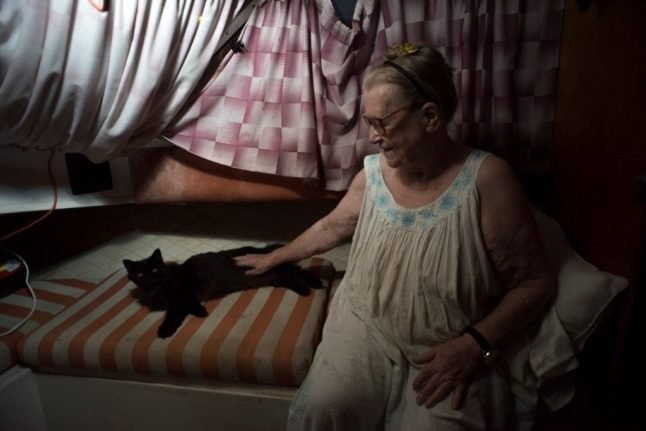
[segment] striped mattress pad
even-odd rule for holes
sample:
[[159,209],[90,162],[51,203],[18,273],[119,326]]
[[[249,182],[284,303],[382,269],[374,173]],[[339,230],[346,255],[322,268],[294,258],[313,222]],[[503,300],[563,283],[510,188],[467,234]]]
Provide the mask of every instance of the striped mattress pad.
[[130,378],[157,376],[186,378],[196,381],[205,380],[299,386],[307,372],[320,337],[330,289],[335,276],[334,266],[323,258],[313,258],[301,264],[321,278],[324,288],[313,290],[309,296],[301,296],[283,287],[264,287],[230,294],[204,303],[209,315],[204,318],[188,316],[180,328],[170,338],[162,339],[155,335],[164,315],[162,311],[153,312],[137,303],[131,292],[136,286],[128,280],[125,269],[118,270],[76,302],[21,340],[18,351],[20,361],[44,371],[94,373],[101,375],[115,375]]
[[[17,346],[20,340],[72,304],[89,291],[96,288],[97,284],[80,280],[68,279],[45,281],[36,280],[30,283],[37,298],[34,311],[30,318],[16,330],[6,335],[0,336],[0,373],[18,363]],[[23,287],[8,295],[0,298],[0,333],[4,333],[17,326],[28,316],[33,304],[33,299],[27,288]]]

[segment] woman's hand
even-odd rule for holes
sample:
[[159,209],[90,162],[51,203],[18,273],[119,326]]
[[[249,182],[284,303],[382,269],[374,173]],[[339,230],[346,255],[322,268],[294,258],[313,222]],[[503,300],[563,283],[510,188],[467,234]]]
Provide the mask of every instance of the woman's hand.
[[237,265],[244,267],[248,267],[251,268],[244,273],[247,275],[259,275],[264,273],[273,268],[275,265],[270,257],[271,253],[267,254],[249,254],[235,257],[234,259]]
[[438,345],[419,355],[414,359],[415,363],[423,366],[413,382],[413,388],[417,393],[417,405],[424,405],[428,408],[432,407],[452,393],[451,405],[454,410],[460,408],[466,396],[468,387],[478,369],[482,364],[482,350],[468,334]]

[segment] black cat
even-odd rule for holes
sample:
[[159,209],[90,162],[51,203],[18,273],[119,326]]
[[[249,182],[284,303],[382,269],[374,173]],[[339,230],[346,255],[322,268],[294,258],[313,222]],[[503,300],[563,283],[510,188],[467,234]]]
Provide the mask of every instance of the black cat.
[[190,313],[198,317],[205,317],[209,314],[202,304],[204,300],[221,297],[231,293],[266,286],[278,286],[288,288],[303,296],[309,295],[311,288],[321,288],[322,284],[319,278],[295,264],[282,264],[261,275],[251,276],[245,274],[246,268],[238,266],[233,258],[240,255],[267,253],[281,245],[272,245],[261,248],[244,247],[216,252],[210,252],[194,255],[181,264],[164,262],[160,250],[156,249],[150,257],[136,261],[125,259],[123,263],[127,271],[129,279],[141,288],[133,291],[139,303],[153,310],[166,310],[166,314],[162,323],[158,329],[157,334],[160,338],[165,338],[173,334]]

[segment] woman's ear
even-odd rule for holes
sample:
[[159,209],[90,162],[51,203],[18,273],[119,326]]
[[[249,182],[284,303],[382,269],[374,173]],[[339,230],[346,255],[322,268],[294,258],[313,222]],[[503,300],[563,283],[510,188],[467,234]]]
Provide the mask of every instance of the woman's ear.
[[426,130],[430,133],[434,132],[440,127],[441,121],[441,114],[437,106],[434,102],[426,102],[422,107],[422,111],[425,123],[426,123]]

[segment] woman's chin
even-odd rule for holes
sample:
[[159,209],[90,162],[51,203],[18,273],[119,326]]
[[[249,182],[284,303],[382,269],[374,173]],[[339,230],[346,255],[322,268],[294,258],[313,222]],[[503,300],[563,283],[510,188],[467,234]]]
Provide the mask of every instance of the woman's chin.
[[392,149],[391,151],[382,153],[384,154],[384,158],[388,166],[392,168],[398,167],[401,164],[399,158],[395,156],[396,155],[392,153]]

